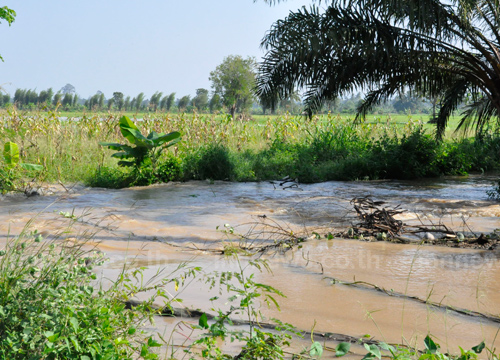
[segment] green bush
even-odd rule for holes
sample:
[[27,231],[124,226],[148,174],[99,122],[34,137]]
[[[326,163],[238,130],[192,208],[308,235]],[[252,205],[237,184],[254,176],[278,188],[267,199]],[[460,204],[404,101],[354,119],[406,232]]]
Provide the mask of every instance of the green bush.
[[0,254],[0,359],[127,359],[141,357],[145,359],[157,359],[152,349],[160,345],[151,337],[139,329],[140,325],[151,318],[149,301],[134,309],[127,309],[125,303],[129,298],[129,294],[145,290],[132,283],[131,279],[138,277],[138,272],[130,273],[123,272],[116,282],[107,290],[95,286],[96,275],[92,272],[92,267],[101,265],[104,257],[101,253],[83,248],[85,242],[75,242],[64,240],[45,241],[39,233],[33,232],[10,240]]
[[98,187],[114,189],[118,189],[130,186],[132,180],[132,176],[130,172],[122,168],[115,168],[103,166],[95,170],[85,182],[86,185],[93,187]]
[[195,179],[204,180],[208,179],[215,180],[235,180],[235,166],[229,150],[226,146],[215,143],[200,148],[196,153],[192,154],[185,159],[186,164],[184,168],[185,179]]

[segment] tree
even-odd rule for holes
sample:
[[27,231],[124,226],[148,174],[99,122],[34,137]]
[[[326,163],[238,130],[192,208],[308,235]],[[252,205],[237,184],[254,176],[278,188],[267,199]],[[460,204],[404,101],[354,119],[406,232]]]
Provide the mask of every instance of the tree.
[[167,100],[166,107],[167,111],[170,111],[175,101],[175,97],[176,93],[174,92],[172,92],[169,96]]
[[68,108],[72,106],[73,102],[73,97],[72,93],[68,92],[64,95],[62,102],[63,107]]
[[166,95],[161,99],[160,104],[159,106],[161,110],[165,110],[166,109],[166,105],[168,100],[168,96]]
[[49,88],[47,91],[47,96],[45,102],[48,104],[46,105],[50,105],[54,96],[54,92],[52,88]]
[[[6,22],[10,25],[9,26],[15,21],[16,13],[15,11],[11,9],[6,6],[2,7],[0,7],[0,19],[3,20],[8,21]],[[2,57],[0,55],[0,60],[4,61]]]
[[185,95],[187,96],[184,96],[180,99],[179,100],[177,105],[180,111],[184,111],[189,104],[190,100],[190,95]]
[[[362,118],[373,106],[398,94],[406,92],[428,98],[442,97],[441,105],[436,116],[438,138],[442,137],[449,118],[462,102],[470,100],[462,113],[462,119],[458,127],[465,131],[473,126],[479,134],[493,117],[498,119],[500,112],[500,16],[498,0],[321,0],[322,9],[315,5],[290,13],[286,19],[276,22],[263,40],[262,45],[266,50],[257,83],[258,95],[268,104],[273,105],[280,99],[288,97],[296,88],[305,89],[305,106],[310,117],[324,102],[360,89],[366,89],[367,93],[357,109],[357,119]],[[271,4],[280,0],[266,0]]]
[[255,85],[256,65],[255,59],[250,57],[244,60],[241,56],[228,56],[223,61],[215,70],[210,73],[210,80],[215,93],[219,95],[222,99],[223,104],[228,108],[232,117],[234,118],[236,111],[240,112],[248,108],[252,103],[254,99],[253,89]]
[[55,94],[53,98],[53,105],[56,107],[60,105],[61,103],[62,95],[63,94],[59,92]]
[[121,92],[114,92],[113,95],[113,100],[116,105],[117,106],[119,111],[121,111],[124,105],[124,94]]
[[209,105],[209,109],[211,113],[212,113],[221,109],[222,107],[222,105],[220,95],[216,94],[213,94],[210,100]]
[[103,109],[104,107],[105,98],[104,93],[103,93],[99,91],[98,92],[98,96],[99,94],[98,101],[98,107],[99,109]]
[[149,102],[149,106],[152,110],[156,112],[160,103],[160,100],[163,94],[164,93],[160,92],[157,91],[152,95],[150,100]]
[[79,98],[78,94],[75,93],[73,97],[73,101],[72,106],[74,108],[76,108],[78,104]]
[[26,91],[22,89],[16,89],[15,93],[14,94],[14,102],[16,105],[17,106],[21,106],[25,103],[24,102]]
[[132,106],[131,105],[130,96],[127,96],[126,100],[125,98],[124,106],[124,110],[127,111],[128,109],[134,107]]
[[192,105],[197,108],[198,112],[206,108],[208,104],[208,95],[209,91],[208,90],[203,88],[200,88],[196,90],[196,95],[192,100]]
[[112,99],[109,99],[107,103],[108,111],[111,111],[114,104],[115,103],[114,98],[110,98]]
[[69,83],[65,85],[65,86],[61,88],[60,92],[65,95],[68,94],[74,94],[76,91],[75,87]]
[[144,100],[144,93],[142,92],[140,93],[139,93],[135,99],[135,103],[136,111],[140,111],[142,106],[142,104]]

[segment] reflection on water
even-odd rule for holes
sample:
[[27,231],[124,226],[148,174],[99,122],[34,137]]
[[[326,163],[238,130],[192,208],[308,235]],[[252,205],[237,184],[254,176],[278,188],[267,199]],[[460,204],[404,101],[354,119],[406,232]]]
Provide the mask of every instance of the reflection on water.
[[[476,231],[491,231],[499,227],[500,206],[488,200],[486,194],[494,179],[486,177],[469,177],[413,182],[390,181],[370,182],[331,182],[301,186],[303,191],[276,190],[268,182],[254,183],[194,182],[118,190],[76,188],[74,192],[28,199],[14,196],[3,197],[0,202],[0,241],[20,232],[26,223],[37,214],[34,224],[49,240],[64,232],[96,232],[94,237],[110,259],[104,272],[105,277],[113,277],[126,265],[134,267],[148,266],[150,276],[161,268],[173,269],[186,260],[203,267],[206,272],[235,269],[235,264],[209,252],[187,252],[176,246],[187,246],[200,249],[216,246],[225,235],[216,230],[217,226],[245,224],[263,215],[288,224],[294,230],[324,226],[335,228],[347,226],[356,219],[349,202],[353,197],[370,195],[392,207],[399,205],[408,210],[403,219],[407,223],[419,218],[437,222],[441,221],[461,230],[470,228]],[[374,291],[330,283],[326,277],[347,281],[360,281],[434,302],[500,316],[500,252],[482,251],[333,239],[329,240],[308,240],[301,249],[268,258],[274,274],[258,274],[259,280],[282,290],[288,297],[281,300],[282,311],[266,310],[267,314],[307,329],[316,321],[318,331],[343,333],[358,336],[368,333],[386,341],[400,342],[403,337],[421,342],[429,331],[444,346],[456,351],[458,344],[469,348],[485,338],[491,344],[498,329],[498,324],[432,308],[411,301]],[[181,290],[186,305],[209,309],[210,292],[205,285],[197,283]],[[59,211],[86,215],[69,230],[65,230],[68,221]],[[224,307],[226,302],[214,305]]]

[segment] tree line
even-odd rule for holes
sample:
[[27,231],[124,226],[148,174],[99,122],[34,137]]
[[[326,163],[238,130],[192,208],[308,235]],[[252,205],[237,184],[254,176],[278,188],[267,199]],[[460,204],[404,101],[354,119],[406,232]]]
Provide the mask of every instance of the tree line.
[[[256,96],[255,91],[257,64],[254,58],[243,58],[239,56],[229,56],[211,72],[209,78],[212,83],[212,91],[202,88],[198,88],[194,97],[186,95],[176,99],[176,92],[168,93],[157,91],[147,99],[144,91],[133,97],[119,91],[113,92],[112,96],[106,97],[104,93],[99,91],[86,99],[79,97],[73,85],[67,84],[56,92],[51,88],[39,92],[31,89],[17,89],[12,99],[8,94],[0,95],[0,106],[8,106],[14,104],[18,109],[27,110],[49,110],[58,109],[66,111],[116,111],[155,112],[159,111],[168,112],[211,112],[226,111],[234,118],[236,113],[251,113],[256,114],[279,113],[302,114],[305,106],[297,90],[291,93],[286,97],[282,97],[267,107],[268,102],[262,101]],[[376,114],[401,113],[431,113],[432,101],[405,94],[400,95],[374,107],[372,112]],[[362,96],[358,93],[349,97],[330,100],[325,101],[317,112],[322,113],[354,114],[362,102]],[[434,102],[434,112],[437,107]]]
[[[108,98],[100,91],[87,99],[81,98],[74,92],[65,92],[61,90],[56,93],[50,88],[39,93],[35,90],[27,89],[17,89],[12,97],[8,94],[0,94],[0,107],[12,106],[14,104],[20,110],[53,110],[57,108],[67,111],[127,111],[174,112],[179,111],[211,113],[223,110],[230,112],[224,105],[222,98],[218,93],[210,94],[209,90],[202,88],[197,89],[194,97],[187,95],[177,98],[175,92],[167,94],[157,91],[148,100],[143,91],[134,97],[126,96],[121,92],[114,92],[112,97]],[[420,114],[432,114],[433,100],[411,96],[407,94],[402,94],[390,100],[373,108],[373,114],[405,113]],[[240,107],[235,107],[235,112],[246,111],[250,113],[282,113],[299,114],[303,112],[304,106],[298,93],[295,93],[292,97],[278,101],[273,111],[252,100],[250,109],[241,102]],[[338,98],[332,101],[326,101],[318,112],[324,114],[328,113],[353,114],[362,101],[362,95],[358,93],[346,98]]]

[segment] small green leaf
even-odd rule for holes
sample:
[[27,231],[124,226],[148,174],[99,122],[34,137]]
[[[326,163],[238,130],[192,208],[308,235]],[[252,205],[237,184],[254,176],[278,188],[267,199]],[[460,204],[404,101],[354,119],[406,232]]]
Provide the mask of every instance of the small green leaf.
[[364,347],[370,352],[368,353],[378,358],[379,359],[381,359],[381,354],[380,349],[377,345],[371,344],[373,345],[364,344]]
[[19,149],[17,144],[12,142],[8,142],[4,144],[4,159],[9,169],[15,167],[19,162]]
[[79,328],[79,324],[77,319],[73,317],[72,316],[69,321],[75,332],[77,332]]
[[122,135],[132,144],[136,144],[136,138],[130,131],[130,129],[138,130],[137,126],[126,116],[122,116],[119,121],[119,124]]
[[380,342],[379,345],[380,348],[384,350],[390,351],[394,353],[397,350],[394,347],[384,342]]
[[203,313],[200,318],[199,321],[199,326],[205,329],[207,329],[209,328],[207,315],[204,313]]
[[148,339],[148,347],[160,347],[163,346],[151,337],[149,338]]
[[485,345],[484,341],[482,342],[476,346],[472,347],[472,349],[476,354],[480,354],[485,347]]
[[28,170],[35,171],[39,171],[43,170],[43,166],[41,165],[25,163],[21,163],[20,165],[23,169]]
[[425,340],[424,338],[424,343],[429,353],[434,354],[436,353],[439,347],[438,346],[430,337],[431,336],[426,336]]
[[311,346],[309,353],[311,357],[321,357],[323,353],[323,348],[320,342],[315,341]]
[[47,340],[52,343],[56,342],[59,339],[60,333],[58,333],[54,334],[53,332],[49,331],[48,331],[43,334],[47,337]]
[[335,353],[336,357],[340,357],[345,355],[349,352],[351,344],[347,342],[342,342],[338,344],[335,350]]

